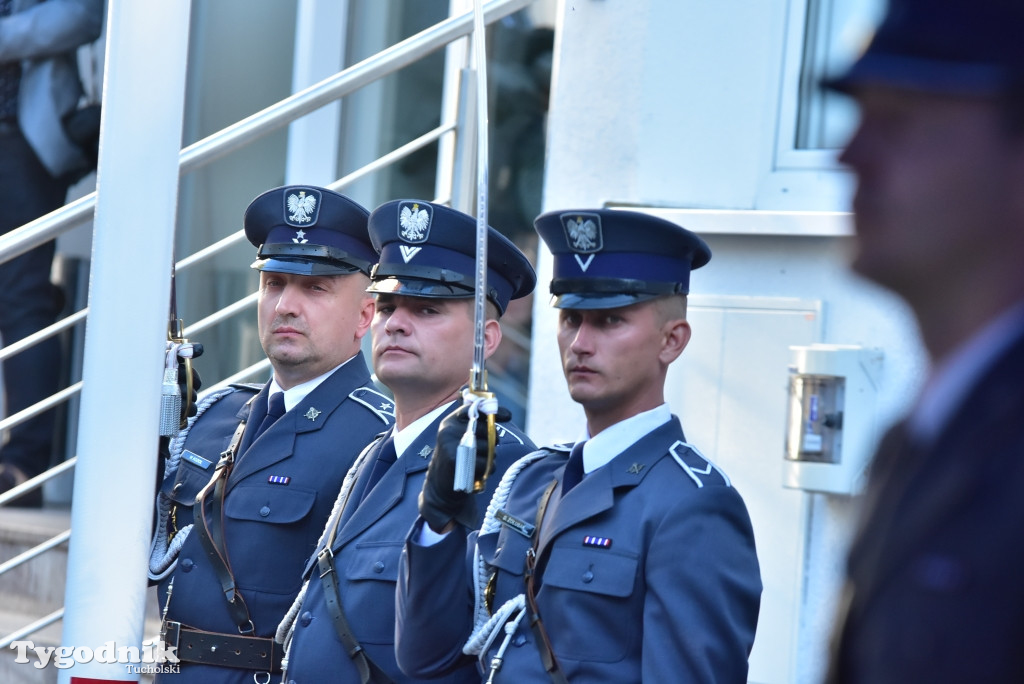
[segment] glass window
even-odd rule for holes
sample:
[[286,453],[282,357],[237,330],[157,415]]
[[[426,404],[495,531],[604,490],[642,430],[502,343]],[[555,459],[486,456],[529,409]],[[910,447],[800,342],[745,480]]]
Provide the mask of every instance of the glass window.
[[884,9],[884,0],[806,0],[806,10],[803,52],[800,67],[797,116],[794,146],[797,150],[818,149],[833,149],[841,147],[852,132],[857,116],[855,105],[850,99],[822,89],[819,84],[824,77],[842,72],[865,48]]

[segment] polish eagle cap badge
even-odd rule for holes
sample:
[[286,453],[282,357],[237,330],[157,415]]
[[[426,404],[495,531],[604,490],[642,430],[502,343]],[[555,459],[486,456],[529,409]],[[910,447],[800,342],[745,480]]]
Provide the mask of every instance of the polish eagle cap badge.
[[414,244],[426,242],[428,238],[432,219],[432,207],[427,204],[422,204],[414,202],[400,204],[398,216],[399,228],[398,235],[405,242]]
[[603,244],[603,238],[601,222],[601,218],[598,214],[582,213],[562,214],[561,219],[565,232],[568,246],[576,253],[589,254],[601,251]]
[[318,217],[321,197],[319,191],[309,188],[296,188],[291,191],[285,193],[285,206],[284,211],[285,221],[288,225],[298,228],[308,227],[316,224]]

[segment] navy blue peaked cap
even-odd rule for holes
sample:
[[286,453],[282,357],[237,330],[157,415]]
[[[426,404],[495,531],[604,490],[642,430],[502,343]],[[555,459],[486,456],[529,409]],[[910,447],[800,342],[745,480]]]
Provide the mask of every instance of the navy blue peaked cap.
[[890,0],[887,12],[863,55],[845,73],[824,83],[826,87],[850,93],[865,85],[879,85],[932,93],[971,96],[999,94],[1009,88],[1021,86],[1024,79],[1024,3],[1020,0]]
[[706,243],[695,234],[669,221],[639,212],[606,209],[554,210],[535,219],[535,228],[553,254],[552,305],[557,308],[592,309],[616,308],[671,294],[685,294],[689,292],[690,271],[708,263],[712,254]]
[[[445,206],[421,200],[403,199],[388,202],[375,209],[369,217],[369,233],[373,246],[379,253],[379,262],[373,271],[370,292],[437,298],[467,298],[475,295],[476,218]],[[487,297],[503,315],[509,301],[528,295],[536,285],[536,273],[526,256],[510,241],[495,229],[488,227]]]
[[368,210],[347,197],[322,187],[294,185],[271,189],[255,198],[246,209],[243,220],[245,233],[249,241],[258,248],[257,259],[252,265],[254,269],[303,275],[332,275],[362,272],[368,276],[377,256],[367,234]]

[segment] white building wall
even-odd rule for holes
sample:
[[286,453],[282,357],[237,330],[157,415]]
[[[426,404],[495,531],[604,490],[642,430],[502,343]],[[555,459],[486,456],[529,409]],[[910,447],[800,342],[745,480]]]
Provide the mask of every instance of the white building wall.
[[[829,158],[815,169],[777,164],[777,144],[788,123],[779,123],[788,40],[803,40],[792,32],[792,11],[803,11],[802,0],[563,0],[559,6],[554,79],[549,120],[544,210],[626,205],[652,209],[705,236],[714,254],[711,264],[693,275],[691,311],[695,340],[670,375],[667,398],[693,442],[728,471],[752,512],[765,589],[749,678],[757,682],[817,682],[824,664],[834,600],[858,499],[781,488],[788,346],[813,341],[881,348],[885,357],[877,404],[879,428],[891,423],[911,401],[923,375],[925,361],[909,311],[898,299],[852,275],[846,267],[853,242],[847,210],[852,179]],[[583,425],[582,411],[567,397],[555,343],[555,317],[546,297],[551,255],[541,248],[534,325],[528,432],[539,444],[578,437]],[[800,326],[799,316],[780,324],[776,308],[792,301],[795,312],[808,303],[821,306],[811,326]],[[724,325],[722,311],[740,315]]]

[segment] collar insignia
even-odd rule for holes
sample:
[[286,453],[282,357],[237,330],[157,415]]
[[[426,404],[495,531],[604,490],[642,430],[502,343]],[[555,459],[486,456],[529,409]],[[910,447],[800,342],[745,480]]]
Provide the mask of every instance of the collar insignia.
[[634,463],[628,468],[627,472],[631,474],[638,474],[644,469],[644,464]]
[[311,406],[304,415],[304,417],[311,421],[315,421],[322,412]]
[[425,446],[419,451],[419,456],[424,459],[428,458],[432,452],[433,448],[429,446]]

